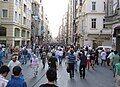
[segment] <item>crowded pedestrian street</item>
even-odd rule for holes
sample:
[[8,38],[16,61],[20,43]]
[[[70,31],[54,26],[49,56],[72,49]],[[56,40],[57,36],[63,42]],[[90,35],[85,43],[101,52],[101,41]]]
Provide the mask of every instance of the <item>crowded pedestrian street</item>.
[[0,87],[120,87],[120,0],[0,0]]
[[[84,79],[80,78],[79,73],[78,71],[75,72],[75,76],[74,79],[70,79],[69,76],[69,75],[66,70],[66,66],[64,61],[62,66],[59,66],[58,71],[57,69],[58,75],[57,83],[56,84],[60,87],[115,87],[114,83],[115,79],[114,77],[113,79],[113,75],[111,69],[110,71],[108,67],[106,67],[96,66],[95,70],[93,70],[91,69],[86,71],[86,79]],[[27,83],[28,87],[39,87],[39,85],[47,82],[46,73],[47,70],[49,68],[47,67],[44,69],[42,69],[42,64],[40,64],[39,73],[35,79],[33,76],[32,67],[31,69],[28,62],[27,64],[22,66],[22,70],[25,77],[25,79]],[[47,66],[47,64],[45,65]],[[9,79],[9,76],[8,77]]]
[[[70,78],[69,75],[69,74],[66,69],[67,69],[67,62],[66,60],[68,59],[63,59],[62,62],[62,64],[58,65],[57,74],[57,80],[55,84],[59,86],[60,87],[115,87],[115,78],[113,76],[112,69],[111,71],[109,66],[102,66],[99,64],[100,65],[95,65],[94,68],[94,70],[91,66],[88,70],[86,67],[86,74],[85,79],[81,78],[80,76],[79,69],[79,65],[80,61],[77,62],[77,69],[76,69],[74,74],[74,78]],[[34,71],[32,67],[30,65],[31,63],[29,59],[26,64],[21,65],[22,71],[23,76],[24,74],[24,78],[27,84],[27,87],[39,87],[41,83],[42,84],[47,83],[46,72],[49,69],[48,60],[45,64],[45,68],[43,68],[42,60],[40,56],[39,57],[39,66],[38,73],[36,77],[34,77],[34,73],[33,73]],[[6,64],[7,65],[10,60],[10,58],[4,60],[3,59],[4,64]],[[7,77],[7,79],[10,79],[11,77],[11,72],[10,72]],[[10,55],[8,56],[10,57]]]

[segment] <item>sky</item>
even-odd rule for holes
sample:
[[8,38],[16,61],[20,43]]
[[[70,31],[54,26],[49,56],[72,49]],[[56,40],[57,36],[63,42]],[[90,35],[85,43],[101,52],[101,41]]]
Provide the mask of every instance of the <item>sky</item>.
[[52,33],[52,37],[54,38],[57,37],[59,31],[59,27],[62,23],[63,14],[64,16],[67,11],[68,1],[69,0],[43,0],[43,4],[45,13],[46,13],[49,21],[50,31]]

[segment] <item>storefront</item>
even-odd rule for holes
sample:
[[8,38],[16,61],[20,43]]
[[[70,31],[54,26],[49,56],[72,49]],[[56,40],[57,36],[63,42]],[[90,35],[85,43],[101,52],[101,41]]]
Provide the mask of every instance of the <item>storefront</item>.
[[116,42],[115,40],[116,44],[116,50],[120,52],[120,26],[118,26],[114,28],[114,30],[113,37],[116,38]]

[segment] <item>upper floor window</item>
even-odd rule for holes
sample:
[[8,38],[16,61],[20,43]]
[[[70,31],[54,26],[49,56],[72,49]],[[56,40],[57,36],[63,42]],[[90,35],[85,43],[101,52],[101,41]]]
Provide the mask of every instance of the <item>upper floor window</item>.
[[23,17],[23,24],[26,24],[26,17]]
[[106,9],[106,3],[104,1],[104,12]]
[[25,30],[22,30],[21,37],[25,37]]
[[15,11],[15,20],[17,20],[17,11]]
[[26,14],[27,8],[27,7],[24,3],[24,11]]
[[15,32],[14,33],[15,37],[20,37],[20,29],[16,28],[15,27]]
[[96,2],[92,2],[92,10],[95,11],[96,9]]
[[9,0],[2,0],[6,2]]
[[19,20],[21,23],[21,14],[19,14]]
[[95,19],[91,19],[92,26],[90,27],[92,28],[96,28],[96,19],[94,18]]
[[103,28],[105,28],[105,19],[103,19]]
[[6,36],[6,28],[1,26],[0,27],[0,36]]
[[3,9],[2,11],[3,17],[8,17],[8,10],[7,9]]
[[29,38],[29,34],[30,34],[28,30],[27,32],[27,38]]
[[82,5],[82,0],[80,0],[79,4],[80,4],[81,7]]

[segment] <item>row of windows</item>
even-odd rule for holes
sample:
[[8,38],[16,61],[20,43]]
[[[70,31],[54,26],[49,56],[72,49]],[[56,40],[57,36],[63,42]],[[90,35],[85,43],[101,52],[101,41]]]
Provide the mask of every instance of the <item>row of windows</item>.
[[[14,33],[15,37],[20,37],[20,29],[16,28],[15,27],[15,32]],[[25,29],[24,31],[23,29],[21,32],[21,37],[25,37],[26,33]],[[30,34],[28,30],[27,32],[27,38],[29,38],[29,34]]]
[[[95,19],[91,19],[91,28],[96,28],[96,23],[97,19],[93,18]],[[103,28],[105,28],[105,19],[103,19]]]
[[[3,15],[2,13],[3,17],[3,18],[7,18],[8,16],[8,10],[7,9],[3,9],[2,11]],[[21,21],[21,14],[18,15],[17,11],[15,11],[15,20],[17,21],[19,15],[19,21]],[[23,24],[27,24],[27,20],[26,17],[23,17]]]
[[[6,36],[6,32],[7,32],[5,27],[0,27],[0,36]],[[15,29],[14,36],[16,37],[20,37],[20,29],[16,28]],[[25,37],[26,33],[26,31],[24,30],[22,30],[21,35],[21,37]],[[29,38],[29,34],[30,34],[28,30],[27,32],[27,38]]]

